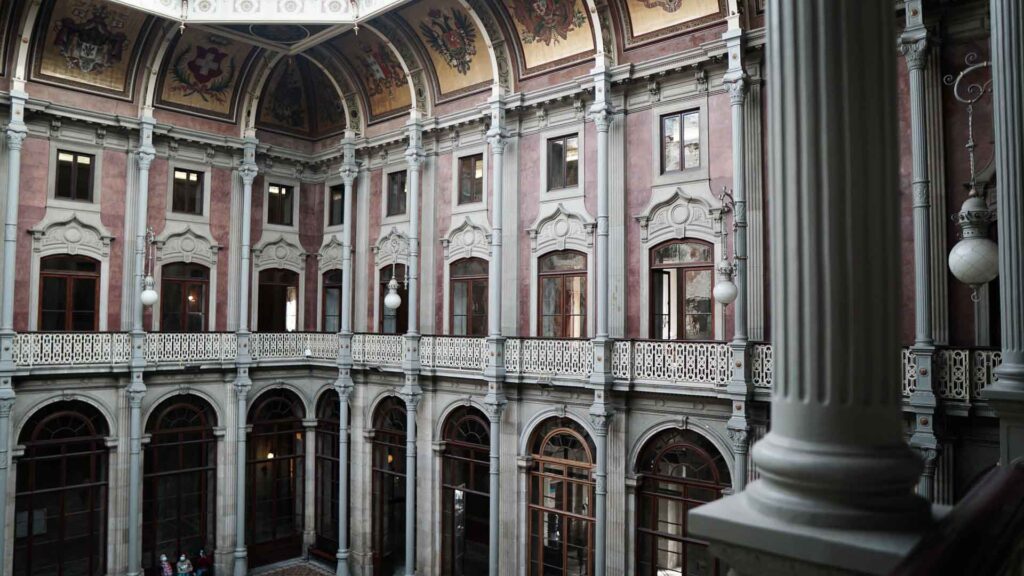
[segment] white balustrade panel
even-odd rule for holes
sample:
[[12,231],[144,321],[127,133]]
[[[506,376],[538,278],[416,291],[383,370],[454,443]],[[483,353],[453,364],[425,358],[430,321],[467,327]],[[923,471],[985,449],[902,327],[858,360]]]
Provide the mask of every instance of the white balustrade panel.
[[589,377],[592,371],[593,361],[592,343],[588,340],[548,339],[522,339],[521,344],[521,373],[556,376],[574,376]]
[[613,343],[612,366],[611,366],[613,377],[620,380],[629,380],[633,377],[632,370],[632,353],[633,349],[632,342],[627,340],[617,340]]
[[401,366],[403,355],[403,335],[364,334],[362,340],[361,362],[370,366]]
[[310,357],[315,359],[326,360],[336,360],[338,356],[340,345],[340,336],[336,333],[305,333],[307,340],[307,348],[310,352]]
[[753,344],[751,350],[751,377],[754,388],[761,388],[771,390],[773,383],[774,360],[772,344],[760,343],[758,344]]
[[994,369],[1002,363],[1002,354],[1000,350],[975,350],[973,354],[974,371],[971,394],[974,399],[978,399],[983,389],[997,381],[998,379],[994,373]]
[[725,343],[710,343],[655,341],[634,341],[633,346],[633,377],[640,381],[665,381],[691,385],[709,385],[716,386],[725,385],[730,379],[731,348]]
[[217,333],[204,332],[200,333],[147,333],[145,340],[145,358],[148,363],[191,364],[202,362],[229,362],[235,360],[237,352],[237,336],[233,333]]
[[431,366],[437,368],[443,368],[478,371],[486,368],[488,356],[487,339],[480,337],[464,337],[426,336],[421,339],[421,362],[423,366]]
[[505,350],[504,348],[506,374],[519,374],[521,371],[522,339],[518,338],[507,338],[505,341]]
[[308,348],[308,335],[304,333],[287,332],[281,333],[255,332],[250,335],[250,350],[253,361],[276,359],[295,359],[307,357],[306,352]]
[[908,397],[916,390],[916,375],[917,371],[916,362],[916,357],[909,348],[903,348],[901,352],[902,378],[902,393],[904,397]]
[[15,364],[21,366],[65,366],[70,367],[92,365],[109,365],[127,363],[131,355],[131,336],[127,333],[25,333],[15,335],[13,343],[13,355]]
[[938,388],[940,397],[949,400],[965,401],[969,400],[969,396],[971,380],[969,367],[971,355],[970,350],[956,349],[938,350],[935,356],[936,363],[935,373],[938,377]]

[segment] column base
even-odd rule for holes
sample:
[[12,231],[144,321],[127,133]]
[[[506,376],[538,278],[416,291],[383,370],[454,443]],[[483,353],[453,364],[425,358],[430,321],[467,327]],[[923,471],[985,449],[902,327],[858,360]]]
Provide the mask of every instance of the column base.
[[234,568],[233,572],[234,576],[247,576],[248,572],[247,565],[247,550],[243,548],[241,549],[235,549],[234,556]]
[[[900,562],[925,533],[926,527],[903,531],[880,531],[854,530],[801,525],[785,522],[761,512],[749,502],[749,488],[745,492],[710,503],[693,510],[689,516],[691,533],[710,542],[712,552],[727,562],[738,576],[774,576],[887,574]],[[932,509],[933,522],[949,511],[945,506]]]

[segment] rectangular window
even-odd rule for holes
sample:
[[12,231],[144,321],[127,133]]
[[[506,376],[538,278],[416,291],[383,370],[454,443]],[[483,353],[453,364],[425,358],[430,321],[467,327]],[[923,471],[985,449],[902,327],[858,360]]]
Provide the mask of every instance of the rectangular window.
[[406,212],[407,190],[407,175],[406,171],[399,171],[387,174],[387,196],[386,215],[390,217],[405,214]]
[[184,169],[174,169],[173,189],[172,194],[172,211],[176,213],[199,215],[203,215],[204,206],[203,173]]
[[484,167],[483,154],[476,154],[476,155],[464,157],[459,159],[459,186],[458,205],[482,202],[483,198]]
[[343,224],[344,220],[344,189],[343,185],[330,186],[328,193],[328,226],[335,226]]
[[57,172],[55,198],[92,202],[92,197],[93,172],[96,158],[92,155],[65,151],[57,151]]
[[268,189],[268,200],[267,223],[276,225],[293,226],[293,201],[294,195],[292,187],[283,185],[271,184]]
[[698,111],[691,111],[662,116],[661,124],[661,139],[662,173],[692,169],[700,167],[700,124]]
[[568,136],[548,140],[547,160],[548,164],[548,190],[576,187],[578,183],[579,144],[577,136]]

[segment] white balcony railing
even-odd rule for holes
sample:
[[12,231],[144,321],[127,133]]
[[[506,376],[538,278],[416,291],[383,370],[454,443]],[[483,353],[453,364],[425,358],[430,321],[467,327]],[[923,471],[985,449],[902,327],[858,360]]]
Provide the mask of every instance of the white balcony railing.
[[255,332],[250,335],[250,351],[253,361],[268,360],[294,360],[298,359],[333,360],[337,358],[339,342],[338,335],[334,333],[294,332],[274,333],[265,333]]
[[544,378],[557,376],[586,378],[591,374],[593,366],[593,353],[591,341],[576,339],[547,339],[525,338],[518,340],[519,346],[518,355],[519,373]]
[[632,341],[632,378],[638,381],[669,382],[692,385],[724,386],[732,376],[730,367],[732,352],[728,344],[719,342],[690,342],[648,341]]
[[202,332],[198,333],[168,333],[155,332],[145,334],[145,358],[148,363],[155,364],[167,363],[184,365],[197,364],[205,362],[233,362],[237,355],[237,337],[235,333]]
[[13,340],[13,355],[15,364],[22,367],[51,366],[57,367],[86,366],[92,367],[124,364],[129,361],[131,354],[131,336],[127,333],[105,332],[82,332],[54,333],[39,332],[39,333],[17,333]]
[[488,356],[487,339],[482,337],[422,336],[420,344],[421,365],[426,367],[474,371],[482,371],[487,365]]
[[364,365],[388,367],[401,367],[403,356],[403,336],[391,334],[354,334],[352,347],[353,363]]
[[[997,380],[993,370],[1000,365],[1002,360],[1001,351],[989,349],[937,349],[933,358],[934,387],[943,400],[965,403],[979,399],[982,391]],[[918,373],[915,357],[909,348],[904,348],[902,352],[902,389],[904,397],[909,397],[916,389]]]
[[773,384],[774,362],[773,348],[771,344],[765,343],[754,343],[751,349],[751,379],[755,389],[771,389]]

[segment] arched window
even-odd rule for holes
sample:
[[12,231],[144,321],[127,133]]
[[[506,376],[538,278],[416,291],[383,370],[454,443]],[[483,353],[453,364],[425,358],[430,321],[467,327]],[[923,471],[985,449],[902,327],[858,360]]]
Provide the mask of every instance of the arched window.
[[32,576],[42,574],[96,576],[106,574],[106,551],[108,474],[107,424],[102,415],[92,406],[80,401],[61,401],[46,406],[30,418],[21,432],[19,443],[25,445],[25,453],[18,460],[14,529],[13,572],[16,576]]
[[259,331],[268,332],[290,332],[298,329],[298,315],[299,275],[293,271],[282,269],[266,269],[259,272],[258,313],[257,323]]
[[444,449],[442,456],[442,574],[449,576],[468,576],[487,573],[489,537],[489,456],[490,452],[489,421],[478,409],[462,406],[446,419],[443,431]]
[[252,430],[248,435],[247,503],[249,512],[247,540],[250,566],[257,566],[296,557],[302,554],[302,537],[304,509],[303,491],[304,481],[304,433],[302,421],[305,413],[301,400],[289,390],[277,389],[261,395],[250,410],[249,419]]
[[452,263],[450,267],[450,331],[452,335],[469,336],[483,336],[487,334],[488,322],[488,262],[479,258],[466,258]]
[[579,424],[569,418],[551,418],[541,423],[532,434],[529,447],[532,459],[529,478],[528,530],[529,534],[529,575],[534,576],[586,576],[592,574],[594,526],[593,504],[595,487],[592,473],[594,448],[591,440]]
[[638,576],[660,576],[665,574],[724,575],[728,571],[726,566],[710,554],[706,542],[690,536],[687,515],[689,511],[707,502],[720,498],[723,490],[732,485],[727,465],[719,451],[703,436],[688,430],[672,429],[658,434],[643,447],[636,470],[640,480],[637,502],[637,526],[636,551]]
[[332,333],[336,333],[340,331],[341,324],[342,302],[342,271],[336,269],[323,273],[323,282],[322,323],[321,322],[322,331]]
[[[380,312],[379,317],[381,334],[404,334],[408,329],[408,291],[405,283],[406,275],[406,267],[402,263],[380,268],[380,296],[379,300]],[[398,282],[397,294],[401,297],[401,304],[397,309],[391,310],[383,304],[388,291],[388,284],[393,276]]]
[[373,452],[372,471],[372,536],[374,576],[387,576],[403,573],[405,564],[406,440],[407,435],[406,418],[406,409],[403,401],[396,397],[388,397],[381,402],[374,412],[372,448]]
[[209,282],[210,271],[208,267],[197,264],[175,263],[163,266],[161,281],[161,332],[201,332],[207,330],[207,321]]
[[57,255],[41,258],[40,265],[39,329],[43,331],[97,331],[99,315],[99,305],[100,263],[96,260],[83,256]]
[[146,431],[152,438],[145,448],[143,487],[143,565],[149,575],[159,575],[159,558],[162,553],[173,559],[182,553],[196,559],[200,550],[212,555],[215,545],[216,509],[216,438],[214,434],[216,419],[212,408],[204,400],[192,395],[170,398],[160,404],[149,419]]
[[[316,451],[315,464],[315,522],[316,538],[312,552],[328,562],[335,562],[338,545],[339,507],[339,439],[340,415],[339,396],[335,390],[327,390],[321,397],[317,405]],[[345,470],[347,475],[351,479],[351,466]],[[351,455],[351,442],[349,442],[349,455]]]
[[581,338],[586,336],[587,281],[587,263],[585,254],[574,251],[551,252],[538,260],[539,320],[539,333],[540,337],[559,338]]
[[713,318],[712,291],[714,284],[712,244],[696,240],[673,240],[657,246],[651,251],[651,337],[657,339],[709,340],[713,338]]

